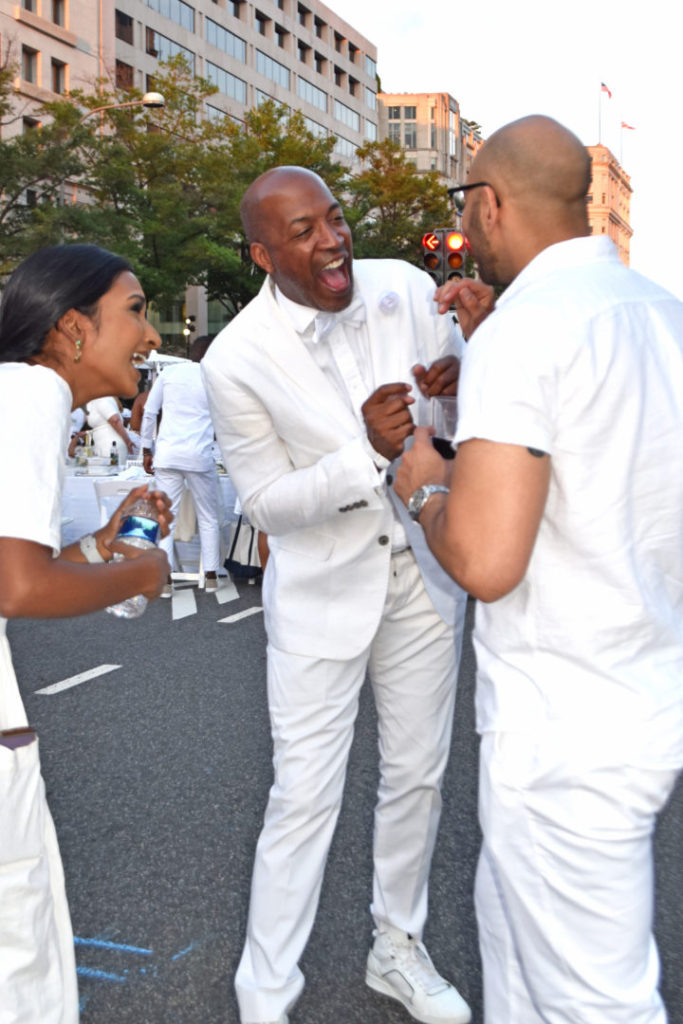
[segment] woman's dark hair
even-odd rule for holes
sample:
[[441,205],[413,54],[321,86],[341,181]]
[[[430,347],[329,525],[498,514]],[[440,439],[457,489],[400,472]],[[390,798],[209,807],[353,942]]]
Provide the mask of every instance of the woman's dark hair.
[[72,244],[48,247],[36,251],[17,267],[4,290],[0,307],[0,362],[24,361],[40,353],[50,330],[69,309],[73,308],[90,318],[94,315],[98,301],[108,291],[117,275],[124,271],[133,271],[128,261],[97,246],[86,244]]

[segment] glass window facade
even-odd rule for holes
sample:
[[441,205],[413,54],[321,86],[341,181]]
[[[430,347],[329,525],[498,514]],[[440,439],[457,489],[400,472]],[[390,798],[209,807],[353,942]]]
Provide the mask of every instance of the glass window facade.
[[195,13],[193,8],[182,0],[146,0],[146,3],[149,8],[159,13],[168,18],[180,26],[194,33],[195,23]]
[[299,76],[297,80],[297,92],[300,98],[316,107],[322,111],[327,112],[327,102],[328,98],[326,93],[313,85],[305,79]]
[[257,72],[275,83],[289,89],[290,85],[290,73],[288,68],[261,51],[257,49],[256,54],[256,68]]
[[205,16],[205,37],[207,42],[215,46],[219,49],[243,63],[246,63],[246,42],[211,19]]
[[334,151],[335,154],[341,157],[354,160],[357,148],[354,144],[342,136],[338,136],[335,144]]
[[360,118],[359,114],[338,100],[334,100],[334,115],[337,120],[356,131],[360,131]]
[[207,60],[205,61],[206,73],[205,71],[206,78],[216,86],[220,92],[236,100],[241,103],[246,103],[247,97],[247,85],[243,80],[231,74],[224,69]]
[[184,56],[188,63],[192,71],[194,71],[195,55],[193,52],[151,28],[147,28],[146,33],[146,47],[147,51],[161,60],[166,60],[180,54]]
[[417,126],[416,122],[404,122],[404,146],[408,149],[417,149]]
[[314,135],[318,137],[327,137],[327,131],[325,127],[312,119],[304,116],[305,127]]

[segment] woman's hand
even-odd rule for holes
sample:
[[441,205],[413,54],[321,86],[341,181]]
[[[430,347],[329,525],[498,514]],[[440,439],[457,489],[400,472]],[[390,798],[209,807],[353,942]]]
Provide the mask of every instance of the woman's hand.
[[[134,502],[141,497],[148,497],[154,501],[156,508],[162,536],[168,535],[173,518],[170,500],[164,491],[150,490],[147,484],[143,484],[128,493],[107,524],[96,531],[94,535],[97,541],[99,552],[106,561],[111,561],[115,549],[113,545],[119,531],[122,520],[126,518]],[[141,551],[139,549],[132,549],[128,546],[129,550]]]
[[145,573],[144,579],[141,583],[139,592],[150,601],[159,597],[170,573],[170,566],[165,552],[156,547],[143,549],[120,542],[115,544],[116,552],[123,555],[126,561],[135,560],[137,570]]

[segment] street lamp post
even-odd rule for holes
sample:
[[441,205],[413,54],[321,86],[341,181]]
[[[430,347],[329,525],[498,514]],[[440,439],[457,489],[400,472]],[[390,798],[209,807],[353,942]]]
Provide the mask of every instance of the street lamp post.
[[165,104],[165,99],[160,93],[154,92],[148,92],[143,95],[142,99],[119,103],[109,104],[88,110],[79,120],[79,124],[94,114],[100,113],[112,109],[119,109],[139,106],[143,106],[147,108],[163,108]]

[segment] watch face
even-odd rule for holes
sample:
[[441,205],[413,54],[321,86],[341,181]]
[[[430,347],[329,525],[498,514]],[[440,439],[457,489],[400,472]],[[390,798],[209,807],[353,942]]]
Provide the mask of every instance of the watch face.
[[409,499],[408,506],[410,517],[417,521],[426,499],[425,487],[420,487],[413,493]]

